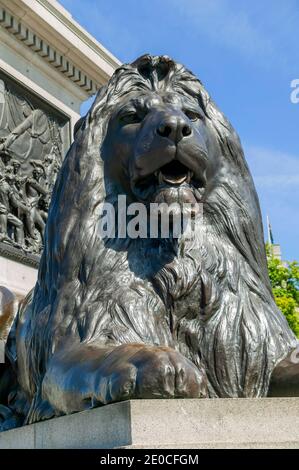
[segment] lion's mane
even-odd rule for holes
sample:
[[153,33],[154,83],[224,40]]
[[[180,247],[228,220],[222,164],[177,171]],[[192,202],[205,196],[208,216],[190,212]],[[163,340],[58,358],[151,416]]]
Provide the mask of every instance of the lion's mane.
[[[28,395],[37,398],[48,360],[56,349],[69,341],[109,343],[139,342],[170,345],[177,348],[197,364],[201,362],[207,371],[210,397],[254,397],[266,395],[274,366],[295,347],[296,341],[283,316],[274,303],[268,276],[258,198],[243,153],[239,139],[231,125],[210,98],[200,81],[188,70],[166,57],[144,56],[132,64],[122,66],[116,71],[107,85],[101,88],[91,109],[77,127],[74,141],[64,161],[54,189],[45,236],[45,244],[32,303],[20,312],[16,341],[20,384]],[[199,101],[220,149],[218,175],[204,202],[204,222],[197,227],[197,237],[191,244],[161,240],[160,247],[174,254],[171,261],[157,268],[151,280],[140,268],[135,269],[133,251],[142,257],[150,249],[149,240],[116,240],[109,244],[99,237],[98,228],[101,203],[106,199],[114,199],[113,187],[105,182],[101,149],[109,118],[115,104],[130,91],[163,89],[188,95]],[[176,312],[178,304],[186,306],[177,317]],[[201,309],[196,309],[198,296]]]

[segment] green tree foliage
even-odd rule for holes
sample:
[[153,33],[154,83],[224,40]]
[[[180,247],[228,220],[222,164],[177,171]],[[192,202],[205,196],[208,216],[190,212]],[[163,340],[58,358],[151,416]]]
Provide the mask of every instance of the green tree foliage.
[[299,266],[298,262],[289,262],[283,263],[272,255],[271,250],[271,246],[266,245],[269,275],[275,300],[278,307],[285,316],[291,328],[299,339]]

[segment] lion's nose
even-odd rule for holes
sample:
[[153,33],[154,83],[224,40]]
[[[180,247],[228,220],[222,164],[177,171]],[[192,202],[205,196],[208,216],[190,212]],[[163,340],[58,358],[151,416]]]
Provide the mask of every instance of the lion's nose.
[[190,126],[182,117],[170,116],[172,117],[167,117],[163,119],[163,120],[158,127],[157,130],[159,136],[167,138],[171,140],[175,143],[177,143],[184,138],[189,136],[193,132]]

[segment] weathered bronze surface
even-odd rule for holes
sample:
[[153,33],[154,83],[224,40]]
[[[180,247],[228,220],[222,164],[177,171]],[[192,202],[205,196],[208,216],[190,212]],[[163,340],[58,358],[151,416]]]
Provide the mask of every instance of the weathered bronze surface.
[[[91,109],[76,127],[75,139],[62,165],[53,194],[45,234],[45,245],[40,264],[38,282],[20,309],[7,343],[7,363],[1,392],[3,429],[130,398],[183,397],[263,397],[267,395],[273,370],[297,348],[297,341],[274,302],[268,276],[259,203],[238,137],[230,123],[215,105],[199,80],[182,66],[165,57],[143,56],[131,65],[124,65],[116,71],[108,84],[100,90]],[[98,229],[102,201],[115,203],[119,195],[126,195],[129,201],[199,202],[203,204],[203,220],[195,217],[196,237],[192,239],[158,239],[100,238]],[[38,173],[27,186],[34,199],[39,184]]]
[[43,236],[49,204],[55,180],[61,164],[66,144],[69,140],[67,136],[67,120],[56,113],[22,87],[4,75],[0,73],[0,253],[25,261],[31,257],[32,262],[41,252],[43,244]]

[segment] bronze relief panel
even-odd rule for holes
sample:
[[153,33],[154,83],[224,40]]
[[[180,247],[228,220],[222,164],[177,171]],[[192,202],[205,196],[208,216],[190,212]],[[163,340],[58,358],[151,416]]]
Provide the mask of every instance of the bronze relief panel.
[[66,150],[70,144],[69,127],[69,118],[56,110],[36,96],[31,92],[5,75],[0,72],[0,252],[5,255],[32,264],[37,264],[43,245],[43,237],[52,190]]

